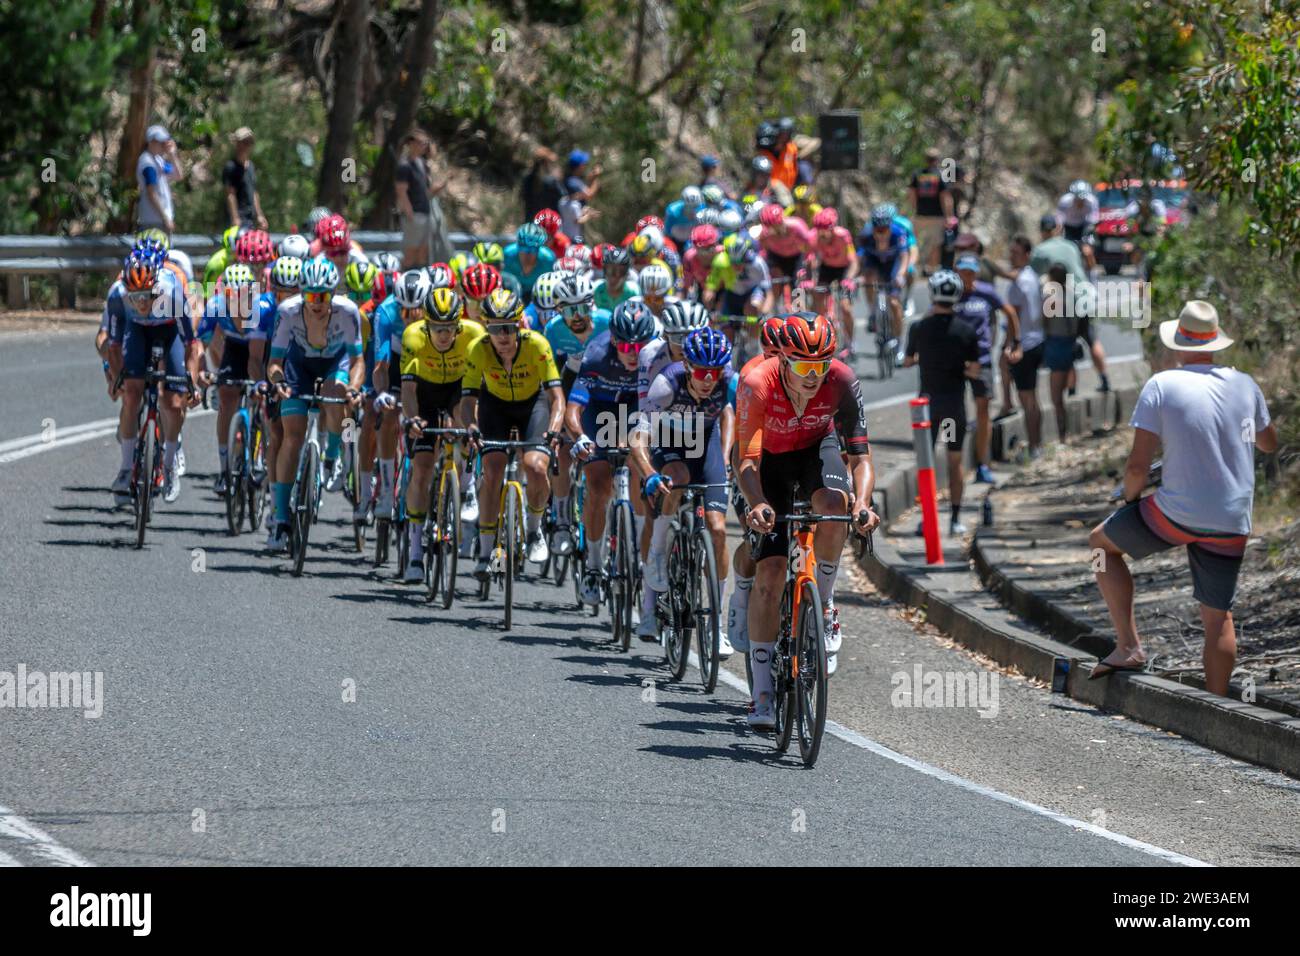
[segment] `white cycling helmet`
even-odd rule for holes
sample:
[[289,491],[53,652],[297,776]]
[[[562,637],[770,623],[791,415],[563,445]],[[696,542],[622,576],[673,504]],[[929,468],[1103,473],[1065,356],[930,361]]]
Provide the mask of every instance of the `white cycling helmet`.
[[194,271],[191,258],[184,252],[178,249],[173,248],[168,250],[167,255],[168,260],[178,265],[186,277],[187,281],[193,281],[194,277]]
[[456,281],[451,269],[445,264],[437,263],[427,267],[426,271],[429,275],[432,288],[455,288]]
[[1087,195],[1090,191],[1088,184],[1085,180],[1080,179],[1072,182],[1069,188],[1069,193],[1077,197],[1082,197]]
[[392,252],[382,251],[374,255],[372,259],[373,264],[383,272],[396,272],[401,271],[401,259]]
[[661,318],[664,334],[683,334],[707,327],[710,321],[709,311],[702,303],[694,301],[681,301],[671,303],[667,306]]
[[532,291],[532,302],[537,308],[548,311],[556,309],[560,302],[560,293],[567,278],[566,274],[552,271],[542,274],[535,282]]
[[673,283],[672,275],[665,266],[657,263],[651,263],[643,268],[638,275],[638,282],[642,295],[665,296],[669,293]]
[[585,274],[572,274],[566,276],[565,280],[558,293],[560,302],[566,305],[590,304],[594,297],[594,287],[589,277]]
[[718,218],[717,225],[720,231],[725,234],[730,234],[739,231],[743,224],[741,214],[733,208],[728,207],[719,213]]
[[413,269],[400,275],[394,289],[394,294],[400,308],[409,309],[424,308],[429,293],[434,288],[426,269]]
[[948,269],[941,269],[930,276],[928,282],[932,303],[953,305],[960,299],[964,289],[963,282],[957,273]]
[[338,268],[328,258],[318,257],[307,261],[303,267],[301,285],[304,292],[334,292],[340,284],[341,278]]
[[310,241],[304,236],[300,234],[289,234],[280,243],[279,252],[281,256],[290,256],[305,261],[310,255]]
[[685,207],[693,209],[702,205],[704,200],[702,193],[699,187],[693,185],[689,185],[682,190],[681,199]]

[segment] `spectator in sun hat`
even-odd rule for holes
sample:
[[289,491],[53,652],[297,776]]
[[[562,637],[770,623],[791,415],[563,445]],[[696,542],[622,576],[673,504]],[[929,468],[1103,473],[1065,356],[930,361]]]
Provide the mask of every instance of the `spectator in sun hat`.
[[159,228],[170,235],[175,231],[174,210],[170,184],[183,178],[183,170],[178,153],[177,145],[168,130],[162,125],[152,125],[146,132],[146,145],[137,162],[136,179],[139,194],[136,217],[137,229]]
[[[1221,330],[1216,309],[1208,301],[1187,301],[1178,318],[1160,323],[1159,336],[1178,364],[1152,376],[1143,387],[1132,416],[1134,438],[1122,485],[1123,506],[1092,531],[1089,545],[1103,552],[1096,578],[1116,632],[1116,648],[1093,669],[1091,680],[1124,670],[1142,670],[1146,661],[1134,618],[1134,583],[1124,556],[1137,560],[1177,546],[1185,546],[1205,637],[1203,657],[1207,690],[1226,696],[1237,650],[1232,611],[1240,568],[1251,527],[1255,469],[1255,448],[1272,453],[1279,442],[1259,385],[1248,374],[1215,363],[1214,354],[1234,344]],[[1162,481],[1154,494],[1141,498],[1157,450],[1162,450]]]

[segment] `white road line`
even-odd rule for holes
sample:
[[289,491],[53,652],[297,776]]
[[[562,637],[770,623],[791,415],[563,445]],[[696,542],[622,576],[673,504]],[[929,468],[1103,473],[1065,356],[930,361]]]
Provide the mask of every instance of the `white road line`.
[[[114,418],[55,430],[55,439],[47,442],[42,435],[28,436],[10,441],[0,445],[0,465],[20,460],[50,450],[115,434],[118,420]],[[206,415],[213,414],[213,409],[191,409],[187,414],[187,420]],[[12,451],[4,450],[12,447]]]
[[[94,430],[101,430],[106,427],[115,427],[119,419],[114,417],[66,427],[59,427],[56,422],[53,439]],[[42,443],[46,440],[44,433],[40,433],[0,442],[0,454],[28,446]]]
[[44,863],[51,865],[74,867],[90,867],[94,865],[74,851],[60,844],[34,824],[18,815],[4,806],[0,806],[0,837],[7,837],[17,840],[25,849]]
[[[987,798],[1002,802],[1047,818],[1072,829],[1086,831],[1102,838],[1156,857],[1165,861],[1191,867],[1207,867],[1211,864],[1116,833],[984,786],[934,766],[904,755],[828,719],[826,723],[826,732],[848,743],[921,773]],[[746,681],[724,668],[719,668],[719,679],[748,699],[749,691]],[[698,668],[698,657],[691,652],[691,665]]]

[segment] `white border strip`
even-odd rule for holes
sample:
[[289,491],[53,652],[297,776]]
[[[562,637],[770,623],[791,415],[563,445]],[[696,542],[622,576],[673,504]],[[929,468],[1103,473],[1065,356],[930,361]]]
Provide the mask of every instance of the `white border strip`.
[[[115,434],[118,426],[118,419],[113,418],[64,428],[56,427],[54,440],[45,440],[44,435],[33,435],[0,443],[0,465],[24,459],[46,451]],[[200,408],[187,411],[187,419],[213,414],[213,410]]]
[[[45,863],[58,866],[79,867],[90,867],[94,865],[72,850],[60,844],[38,827],[5,807],[0,805],[0,837],[8,837],[18,841],[35,856]],[[18,865],[16,860],[10,864],[0,858],[0,865]],[[6,856],[0,852],[0,857]]]
[[[826,723],[826,732],[851,744],[913,770],[984,797],[1008,804],[1041,816],[1076,830],[1081,830],[1172,863],[1192,867],[1209,867],[1211,864],[1128,837],[984,786],[934,766],[899,753],[879,743],[828,719]],[[719,667],[719,680],[748,698],[749,690],[746,681],[724,668]],[[691,652],[691,665],[698,668],[698,658]]]

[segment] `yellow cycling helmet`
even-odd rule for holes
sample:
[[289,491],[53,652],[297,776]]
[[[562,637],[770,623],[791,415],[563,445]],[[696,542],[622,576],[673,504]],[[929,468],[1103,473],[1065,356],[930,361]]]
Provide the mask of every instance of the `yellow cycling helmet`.
[[482,304],[482,313],[487,322],[499,322],[516,321],[523,311],[523,304],[519,296],[509,288],[501,287],[492,292]]
[[234,249],[237,239],[248,230],[246,226],[232,226],[224,231],[222,237],[222,244],[227,253],[232,256],[234,255]]
[[345,273],[345,280],[349,293],[364,297],[369,297],[376,276],[379,270],[372,262],[352,262],[347,267]]
[[477,242],[473,248],[472,255],[480,262],[500,268],[504,261],[504,250],[497,242]]
[[465,253],[461,252],[456,254],[449,260],[448,265],[456,283],[459,284],[461,276],[466,268],[475,263],[474,259]]
[[793,191],[793,199],[796,204],[811,204],[817,202],[816,192],[813,186],[809,184],[801,184],[796,186]]
[[431,291],[426,300],[425,309],[429,323],[452,323],[457,321],[461,318],[464,308],[462,297],[452,288],[436,288]]

